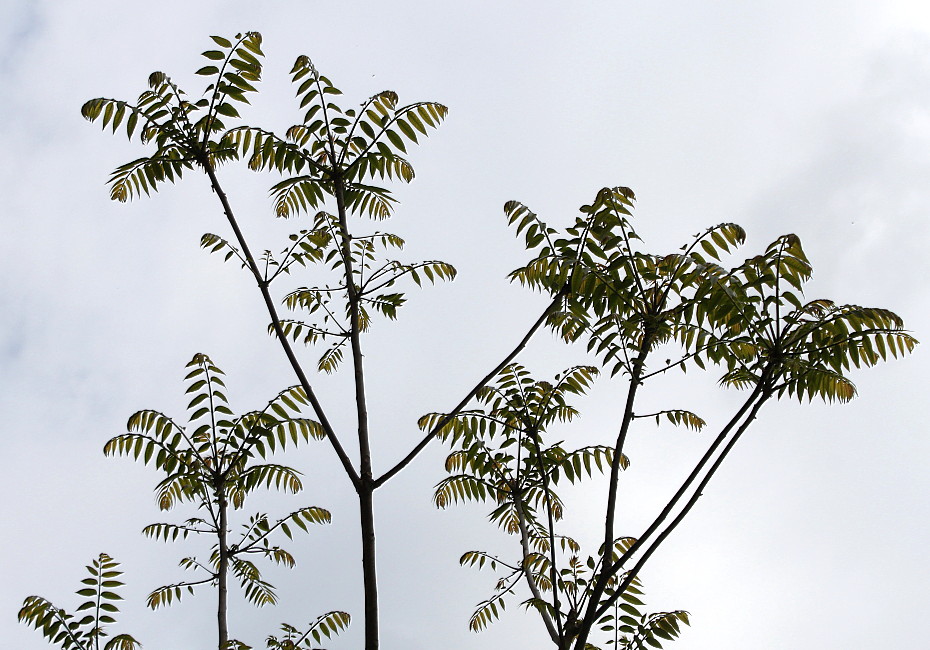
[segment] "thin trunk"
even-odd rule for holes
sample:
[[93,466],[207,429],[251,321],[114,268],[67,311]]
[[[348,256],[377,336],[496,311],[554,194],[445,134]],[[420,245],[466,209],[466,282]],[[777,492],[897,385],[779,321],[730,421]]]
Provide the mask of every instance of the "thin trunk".
[[360,303],[361,297],[354,282],[354,271],[352,261],[351,236],[348,229],[344,192],[344,180],[337,176],[333,178],[342,240],[341,244],[350,317],[350,342],[352,351],[360,460],[358,490],[362,553],[365,623],[365,650],[379,650],[379,627],[376,542],[373,499],[374,483],[373,479],[363,357],[361,346]]
[[373,498],[373,491],[371,488],[359,490],[359,497],[362,543],[362,560],[364,595],[365,629],[365,650],[377,650],[379,646],[379,622],[377,577]]
[[650,334],[644,334],[642,346],[632,365],[630,383],[622,421],[614,449],[614,455],[611,465],[611,473],[608,488],[608,497],[605,517],[604,556],[609,558],[615,537],[615,521],[620,467],[627,434],[633,419],[633,407],[643,371],[645,362],[651,346],[651,338]]
[[[531,554],[529,536],[526,524],[526,517],[522,502],[522,497],[518,495],[512,498],[516,510],[521,539],[521,544],[523,555],[523,561],[522,565],[525,579],[532,594],[539,602],[545,602],[527,567],[527,563],[528,559]],[[559,630],[557,630],[549,613],[543,609],[538,609],[545,626],[553,642],[559,644],[561,639]]]
[[219,557],[217,578],[218,584],[217,624],[218,634],[218,650],[225,650],[229,639],[227,618],[228,602],[228,544],[227,535],[228,521],[227,517],[228,503],[224,490],[220,485],[218,492],[219,525],[217,533],[218,537]]

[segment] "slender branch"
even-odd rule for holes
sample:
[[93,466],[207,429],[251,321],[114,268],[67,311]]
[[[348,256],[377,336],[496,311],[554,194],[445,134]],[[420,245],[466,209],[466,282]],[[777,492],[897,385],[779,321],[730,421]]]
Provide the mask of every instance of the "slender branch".
[[485,386],[524,349],[535,334],[545,323],[548,318],[558,307],[562,299],[570,291],[570,287],[567,283],[554,297],[548,306],[530,328],[526,334],[510,353],[491,371],[477,383],[461,401],[434,427],[427,434],[405,457],[374,481],[373,486],[376,489],[385,483],[407,466],[450,421],[455,418],[474,397]]
[[[277,521],[264,532],[260,535],[252,540],[248,545],[237,547],[237,552],[251,552],[262,549],[254,549],[259,543],[267,538],[277,529],[296,513],[292,513],[286,517],[282,518]],[[248,533],[250,533],[254,526],[242,536],[240,540],[245,541]],[[267,515],[265,518],[267,524]]]
[[703,491],[720,466],[742,435],[757,416],[759,410],[771,395],[764,393],[756,402],[749,414],[734,434],[717,459],[710,468],[704,478],[697,486],[692,496],[675,518],[644,553],[617,588],[614,594],[604,604],[597,614],[601,615],[622,595],[636,577],[638,573],[649,558],[690,512],[701,496]]
[[[344,327],[334,312],[330,309],[322,298],[317,298],[316,302],[326,313],[333,322],[342,332],[336,336],[345,336],[349,334],[350,330]],[[346,289],[346,287],[337,287],[331,290],[310,289],[307,291],[315,291],[321,293],[334,293],[341,290]]]
[[211,574],[210,576],[201,580],[193,581],[187,581],[161,586],[155,591],[162,590],[172,589],[180,587],[192,587],[211,582],[216,579],[216,574],[199,564],[196,565]]
[[[87,647],[82,644],[79,636],[76,635],[76,630],[70,626],[65,610],[56,607],[51,603],[49,603],[51,610],[60,623],[60,629],[65,632],[75,645],[76,648],[83,650]],[[41,629],[41,626],[37,626],[37,629]]]
[[[183,440],[187,443],[188,447],[193,454],[198,456],[197,449],[192,440],[185,429],[174,422],[172,418],[167,418],[170,423],[177,432],[179,432]],[[180,461],[177,455],[172,453],[173,456]]]
[[[513,500],[516,510],[521,539],[521,544],[523,552],[523,561],[521,565],[529,588],[535,599],[541,602],[544,602],[541,594],[531,574],[526,565],[526,560],[531,554],[529,546],[529,536],[526,527],[525,514],[520,496],[516,496]],[[548,612],[543,609],[538,609],[551,639],[555,643],[559,643],[562,636],[561,629],[557,630]],[[558,608],[555,615],[559,616]],[[555,583],[552,588],[555,589]]]
[[272,326],[289,362],[305,392],[318,419],[353,485],[357,487],[359,483],[359,477],[348,455],[340,442],[315,393],[283,330],[274,302],[269,291],[267,282],[264,282],[258,270],[255,260],[239,227],[227,197],[220,184],[212,164],[205,157],[200,161],[209,177],[211,185],[220,200],[231,227],[248,262],[249,269],[257,282],[272,322]]
[[[730,342],[723,339],[719,339],[702,346],[692,352],[687,353],[674,362],[668,364],[657,370],[641,375],[640,380],[644,381],[656,375],[661,374],[678,366],[681,366],[690,359],[711,348],[717,346]],[[744,368],[748,369],[748,366],[740,360],[736,359]]]
[[[427,260],[410,264],[404,264],[396,260],[392,260],[384,266],[373,273],[365,284],[362,284],[362,293],[366,294],[371,293],[392,285],[398,280],[412,271],[426,266],[432,263],[441,262],[438,260]],[[396,275],[373,287],[366,286],[391,270],[397,270],[400,266],[400,272]]]
[[587,637],[597,618],[603,615],[622,594],[646,561],[642,558],[609,599],[601,603],[600,600],[610,579],[617,574],[629,558],[640,549],[668,516],[693,483],[735,426],[741,421],[744,415],[749,414],[696,489],[692,497],[677,517],[646,552],[645,559],[649,557],[691,509],[714,473],[732,448],[738,438],[755,418],[762,405],[772,393],[770,389],[764,388],[760,382],[738,411],[727,424],[663,510],[634,544],[615,561],[601,570],[588,602],[584,618],[579,627],[579,634],[575,650],[582,650]]
[[270,276],[266,281],[270,284],[279,274],[289,272],[288,269],[297,261],[298,257],[293,257],[293,253],[303,241],[311,236],[316,234],[319,230],[310,230],[305,232],[295,239],[292,245],[283,253],[284,257],[284,261],[279,266],[275,273]]
[[622,462],[624,445],[628,431],[633,420],[633,407],[637,391],[641,383],[641,376],[651,343],[650,336],[644,335],[642,347],[631,368],[631,375],[623,417],[615,445],[611,465],[611,473],[608,488],[608,498],[605,519],[604,551],[605,555],[612,546],[615,537],[614,530],[620,467]]
[[[722,430],[675,494],[662,511],[632,546],[617,559],[597,572],[597,579],[593,584],[584,619],[580,625],[580,629],[590,628],[598,616],[603,615],[598,609],[600,600],[611,578],[617,574],[627,560],[642,547],[642,546],[670,514],[676,505],[692,484],[734,427],[751,407],[761,392],[759,385]],[[603,557],[608,557],[606,548]]]
[[[375,95],[368,98],[361,106],[358,110],[358,116],[354,121],[349,131],[345,137],[345,144],[340,155],[339,162],[341,166],[345,161],[349,153],[349,148],[359,124],[365,118],[368,108],[381,96]],[[374,141],[370,144],[360,153],[356,151],[356,158],[367,153],[377,140],[377,136]]]
[[[400,119],[409,112],[421,105],[427,105],[431,102],[418,102],[400,108],[389,121],[385,122],[381,125],[381,129],[367,146],[361,152],[357,152],[355,157],[352,163],[345,167],[345,170],[348,175],[353,175],[359,161],[370,153],[380,139],[397,120]],[[359,116],[355,123],[357,124],[363,117],[364,113],[361,109],[358,114]],[[366,108],[378,96],[376,95],[369,99],[366,104]],[[344,155],[339,157],[338,164],[343,164],[345,158]],[[347,146],[351,139],[346,137]],[[347,148],[343,148],[343,153],[347,152]],[[400,158],[398,155],[393,158]]]

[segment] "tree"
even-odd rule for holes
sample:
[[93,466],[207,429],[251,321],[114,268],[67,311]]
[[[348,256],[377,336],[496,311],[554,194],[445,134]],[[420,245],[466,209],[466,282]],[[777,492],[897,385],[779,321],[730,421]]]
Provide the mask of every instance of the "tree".
[[[847,401],[856,393],[845,371],[911,351],[916,343],[893,312],[800,298],[812,270],[795,235],[782,236],[763,253],[727,270],[720,260],[746,239],[741,227],[727,223],[709,228],[673,254],[643,251],[631,223],[634,193],[626,187],[603,188],[568,228],[558,230],[520,203],[508,202],[504,212],[533,255],[511,278],[550,297],[548,304],[506,356],[471,388],[452,409],[422,417],[420,441],[380,476],[374,476],[370,443],[378,428],[369,421],[362,341],[378,315],[393,321],[406,300],[403,285],[454,279],[456,270],[443,261],[404,262],[386,255],[405,243],[398,235],[361,229],[349,218],[387,219],[397,204],[383,180],[409,182],[415,177],[406,151],[442,122],[448,109],[432,101],[399,106],[395,92],[380,92],[351,110],[335,103],[341,92],[302,55],[290,70],[303,116],[283,137],[258,127],[227,125],[256,92],[262,69],[261,36],[248,32],[231,39],[212,37],[216,47],[203,53],[208,63],[196,72],[211,79],[202,98],[193,102],[166,74],[156,71],[135,103],[99,98],[84,104],[83,116],[155,148],[151,154],[119,166],[110,178],[110,197],[121,202],[148,194],[192,171],[206,175],[233,236],[205,234],[201,245],[239,263],[257,285],[275,335],[300,384],[278,397],[307,405],[315,418],[299,431],[328,439],[359,501],[366,650],[379,648],[378,599],[373,493],[410,464],[434,438],[453,447],[446,466],[452,475],[438,485],[434,501],[441,507],[463,500],[492,501],[491,519],[517,538],[516,560],[506,561],[478,551],[464,554],[462,563],[509,571],[474,615],[470,626],[479,630],[499,615],[505,598],[523,584],[555,647],[586,649],[592,632],[605,631],[614,647],[642,647],[678,637],[686,612],[643,613],[639,575],[643,565],[692,508],[716,470],[768,400],[782,396]],[[704,367],[723,366],[722,384],[750,391],[664,510],[635,538],[618,534],[619,490],[626,440],[633,423],[647,417],[697,429],[706,425],[697,414],[676,408],[640,415],[635,407],[638,394],[650,379],[677,368]],[[249,473],[243,464],[294,420],[247,420],[197,430],[187,445],[182,429],[152,414],[152,425],[111,441],[108,451],[142,455],[168,474],[163,487],[169,499],[197,499],[211,515],[186,527],[217,537],[215,556],[200,566],[219,587],[218,637],[220,649],[230,644],[224,621],[225,575],[243,547],[227,545],[226,500],[259,484],[296,479],[284,468]],[[309,226],[294,233],[279,254],[254,255],[219,178],[220,166],[242,159],[255,171],[275,171],[284,178],[271,186],[275,215],[286,218],[312,212]],[[584,392],[602,369],[627,380],[616,438],[569,450],[547,438],[549,426],[577,415],[567,399]],[[352,372],[359,456],[352,459],[319,400],[294,344],[322,345],[317,371],[333,373],[347,358]],[[557,527],[567,503],[555,492],[561,480],[575,481],[606,473],[603,542],[582,556],[580,544]],[[536,332],[550,326],[568,343],[583,342],[593,362],[568,369],[551,381],[539,381],[514,360]],[[271,284],[305,269],[311,280],[283,292],[283,304],[295,317],[281,318]],[[274,526],[260,517],[252,527],[262,544]],[[159,523],[148,533],[165,538],[186,529]],[[155,605],[179,593],[180,583],[156,591]],[[196,379],[195,399],[211,399],[213,387]],[[243,585],[268,601],[260,577]],[[215,378],[210,361],[200,356],[195,365]],[[197,405],[197,419],[217,412]],[[273,556],[244,538],[245,547]],[[215,454],[229,443],[234,455]],[[172,473],[184,466],[183,480]]]
[[[262,409],[236,417],[228,407],[222,373],[205,354],[197,354],[188,365],[188,394],[193,394],[188,406],[190,427],[184,428],[162,413],[145,409],[130,416],[127,433],[114,437],[103,446],[105,455],[127,455],[153,465],[166,476],[156,487],[156,499],[161,510],[170,510],[183,501],[192,501],[205,516],[191,517],[182,524],[158,523],[147,526],[142,533],[151,538],[174,542],[192,535],[207,535],[215,540],[208,563],[191,556],[181,559],[180,566],[206,576],[156,588],[147,599],[152,610],[180,599],[185,590],[193,594],[195,586],[209,583],[216,586],[218,648],[229,646],[227,593],[230,572],[238,579],[248,601],[259,607],[278,601],[273,585],[264,580],[258,565],[247,557],[258,556],[292,568],[296,561],[286,549],[270,543],[271,536],[279,531],[292,539],[292,527],[308,532],[308,524],[329,524],[332,515],[322,507],[304,507],[272,522],[264,512],[251,515],[237,539],[230,544],[230,509],[241,509],[248,495],[262,486],[297,493],[303,487],[297,472],[289,467],[271,463],[253,464],[255,459],[296,444],[324,436],[318,422],[295,416],[307,398],[299,385],[284,390]],[[340,620],[348,621],[348,615],[337,611]]]

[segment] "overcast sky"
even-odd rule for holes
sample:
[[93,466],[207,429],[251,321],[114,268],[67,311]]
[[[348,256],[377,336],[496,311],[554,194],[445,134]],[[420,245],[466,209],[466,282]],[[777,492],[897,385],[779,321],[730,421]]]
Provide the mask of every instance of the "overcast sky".
[[[109,202],[105,182],[113,167],[143,154],[136,144],[103,133],[80,118],[80,104],[97,95],[134,100],[153,70],[164,70],[196,96],[207,36],[254,29],[264,34],[265,82],[245,121],[281,131],[300,117],[286,75],[296,55],[305,54],[346,93],[346,106],[389,87],[406,103],[430,98],[450,106],[449,120],[411,155],[418,179],[397,193],[403,204],[388,228],[409,240],[408,258],[441,258],[456,265],[461,276],[451,285],[412,292],[397,324],[378,323],[366,344],[378,469],[385,470],[417,439],[416,417],[448,408],[520,338],[546,301],[506,282],[505,275],[526,259],[501,214],[504,201],[517,198],[554,223],[564,224],[604,185],[630,185],[637,193],[636,223],[651,250],[671,250],[708,225],[735,220],[749,235],[734,262],[760,251],[779,234],[798,233],[816,270],[806,295],[896,310],[918,338],[927,338],[930,261],[930,5],[918,0],[563,2],[320,2],[315,0],[162,2],[6,0],[0,5],[0,371],[2,539],[0,646],[27,649],[46,647],[39,634],[14,621],[23,597],[36,592],[72,609],[83,565],[102,550],[123,562],[128,583],[122,625],[152,650],[210,647],[212,593],[154,613],[143,608],[146,592],[182,576],[175,562],[191,549],[147,541],[138,532],[149,522],[169,520],[152,502],[155,474],[125,459],[103,459],[101,447],[141,407],[183,414],[183,367],[195,352],[206,352],[226,371],[234,410],[249,411],[294,381],[275,343],[263,334],[266,318],[250,278],[197,247],[204,231],[226,235],[216,201],[198,175],[129,206]],[[927,354],[920,348],[911,358],[854,375],[861,396],[848,405],[769,404],[695,509],[643,572],[650,609],[687,608],[694,618],[675,650],[926,648],[922,624],[930,597],[930,511],[926,417]],[[544,628],[512,602],[504,619],[478,636],[465,629],[473,606],[491,593],[493,575],[457,567],[464,550],[508,547],[477,506],[435,511],[430,489],[442,476],[443,451],[438,445],[377,493],[383,640],[385,649],[545,647]],[[354,497],[329,448],[320,442],[291,460],[309,475],[303,495],[255,500],[253,507],[279,513],[310,504],[332,509],[335,523],[296,543],[297,570],[269,573],[285,603],[259,612],[236,602],[232,634],[258,647],[280,620],[299,624],[333,608],[357,615],[351,633],[331,647],[359,647],[362,624]],[[633,464],[625,478],[623,532],[635,536],[671,493],[713,435],[642,426],[629,442]],[[255,248],[277,248],[295,223],[274,223],[265,191],[273,178],[229,169],[223,178]],[[693,409],[718,426],[741,397],[690,375],[649,386],[646,402]],[[621,383],[603,382],[580,406],[584,418],[564,435],[579,444],[616,430]],[[584,359],[543,334],[520,359],[542,377]],[[345,375],[315,379],[338,429],[353,427]],[[599,504],[592,492],[572,498],[571,522],[578,536],[597,535]]]

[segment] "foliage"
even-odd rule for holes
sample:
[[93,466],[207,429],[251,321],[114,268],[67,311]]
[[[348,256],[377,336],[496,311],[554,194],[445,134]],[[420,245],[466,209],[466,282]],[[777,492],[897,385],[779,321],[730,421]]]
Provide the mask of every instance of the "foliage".
[[903,319],[886,309],[837,304],[827,298],[802,302],[802,286],[811,277],[812,269],[796,235],[785,235],[769,245],[763,254],[751,258],[725,274],[716,271],[709,279],[706,288],[688,307],[689,322],[678,329],[679,340],[692,352],[693,363],[701,367],[708,361],[725,366],[727,371],[720,383],[741,388],[750,387],[765,381],[776,395],[846,402],[856,395],[855,385],[844,373],[853,368],[872,366],[891,357],[903,356],[915,348],[917,340],[904,330]]
[[[634,194],[628,187],[603,188],[567,229],[560,232],[518,201],[505,204],[505,215],[536,256],[512,273],[512,279],[553,296],[560,308],[549,313],[548,324],[568,342],[584,341],[587,351],[628,381],[619,433],[612,444],[590,445],[570,454],[560,445],[543,442],[549,423],[574,419],[578,412],[564,401],[565,394],[581,394],[598,374],[598,367],[581,366],[564,372],[553,382],[536,382],[522,366],[511,365],[498,375],[494,387],[480,390],[476,398],[490,408],[464,411],[452,417],[430,414],[420,420],[421,429],[444,423],[437,434],[454,448],[445,465],[450,476],[439,483],[434,499],[439,508],[461,501],[493,502],[490,519],[520,540],[520,559],[510,562],[478,550],[464,554],[461,564],[505,570],[492,596],[481,603],[471,618],[471,628],[478,631],[500,616],[506,600],[523,581],[530,595],[523,605],[537,609],[555,646],[589,649],[588,636],[597,629],[613,634],[613,647],[658,647],[679,635],[679,622],[688,622],[685,612],[645,615],[638,608],[638,573],[647,559],[688,513],[724,458],[770,397],[790,396],[848,401],[856,392],[845,371],[911,352],[917,343],[892,311],[799,298],[812,269],[795,234],[778,238],[764,252],[727,271],[719,262],[745,241],[741,227],[728,223],[710,227],[672,254],[647,253],[631,223]],[[639,538],[615,536],[620,471],[626,468],[625,441],[635,421],[647,418],[701,431],[708,424],[695,413],[677,407],[646,414],[636,412],[637,393],[651,379],[676,367],[706,369],[710,364],[723,366],[722,385],[752,390],[749,396],[725,425],[667,506]],[[556,530],[566,504],[553,490],[562,476],[572,483],[608,472],[604,541],[596,555],[582,556],[575,538]],[[666,359],[654,368],[649,363],[659,350]]]
[[[389,90],[376,94],[356,109],[342,109],[334,99],[342,93],[302,55],[291,70],[304,120],[281,137],[262,129],[245,126],[229,128],[223,120],[240,116],[231,101],[246,102],[261,74],[261,36],[250,32],[231,39],[212,37],[218,48],[202,53],[210,63],[197,72],[213,79],[202,100],[192,103],[165,73],[155,73],[149,79],[150,88],[134,104],[103,98],[88,101],[82,115],[116,131],[126,116],[126,133],[132,138],[136,122],[143,121],[142,142],[155,145],[154,154],[120,166],[110,179],[112,199],[123,201],[157,189],[165,180],[175,181],[184,171],[197,168],[206,174],[235,236],[235,242],[211,233],[201,238],[203,247],[238,259],[256,281],[271,319],[269,330],[277,337],[323,430],[359,496],[362,513],[363,567],[366,577],[366,645],[377,648],[377,593],[375,577],[373,491],[401,469],[426,446],[426,439],[382,477],[373,478],[364,389],[360,335],[368,329],[375,312],[393,320],[406,298],[394,285],[407,275],[416,284],[454,278],[455,268],[441,261],[410,263],[376,257],[378,250],[401,247],[404,241],[396,235],[377,232],[360,235],[350,232],[347,219],[354,214],[383,219],[390,215],[395,201],[389,190],[376,184],[386,179],[410,182],[414,174],[405,152],[445,118],[447,108],[431,101],[399,107],[397,95]],[[279,257],[267,251],[257,258],[250,251],[217,175],[217,166],[242,157],[254,170],[276,170],[286,177],[272,188],[276,213],[283,218],[320,207],[327,196],[336,200],[335,214],[318,211],[313,226],[294,234]],[[297,340],[327,345],[317,364],[319,371],[334,372],[350,348],[354,369],[360,445],[358,462],[352,460],[329,421],[290,343]],[[268,288],[273,280],[311,263],[323,265],[334,278],[290,291],[286,302],[287,308],[306,311],[314,320],[281,319]]]
[[[402,249],[405,243],[401,236],[378,232],[369,235],[352,236],[348,242],[343,241],[338,218],[325,212],[315,214],[313,227],[289,236],[291,243],[277,258],[267,250],[261,259],[266,269],[265,280],[269,283],[283,273],[290,273],[295,264],[304,267],[313,264],[325,265],[333,278],[320,285],[298,288],[287,294],[283,304],[291,311],[301,311],[313,317],[313,321],[282,319],[280,324],[285,337],[304,344],[329,343],[317,364],[317,369],[329,373],[334,372],[343,359],[352,329],[348,296],[342,296],[342,304],[335,304],[346,291],[345,278],[351,276],[354,286],[354,298],[358,305],[359,328],[362,333],[369,330],[374,312],[395,321],[399,309],[406,301],[405,294],[395,290],[396,283],[407,275],[418,286],[425,280],[431,283],[454,279],[456,271],[450,264],[434,260],[412,263],[406,263],[393,259],[378,260],[377,253],[390,249]],[[215,234],[205,234],[201,243],[212,252],[224,252],[226,261],[233,256],[242,259],[239,249]],[[274,325],[268,329],[274,333]]]
[[297,650],[302,648],[308,650],[319,650],[319,644],[324,638],[329,639],[347,628],[351,618],[348,613],[340,611],[333,611],[319,617],[302,632],[290,624],[281,624],[282,638],[270,635],[267,640],[267,649],[272,650]]
[[261,35],[254,32],[236,35],[233,41],[217,36],[211,37],[218,48],[206,51],[201,55],[210,63],[198,70],[197,74],[213,77],[213,81],[207,86],[202,98],[194,102],[163,72],[153,72],[148,79],[149,89],[143,92],[133,104],[124,101],[105,98],[91,99],[83,105],[81,112],[86,119],[100,122],[103,129],[110,128],[113,134],[123,125],[128,138],[138,137],[142,143],[154,145],[155,153],[119,166],[110,177],[110,197],[121,202],[150,193],[166,182],[174,183],[187,171],[204,164],[218,164],[236,157],[221,137],[226,130],[224,118],[239,118],[237,104],[249,104],[248,94],[257,92],[254,86],[261,78],[262,66]]
[[[340,210],[377,219],[389,217],[396,202],[389,190],[369,183],[384,179],[410,182],[415,174],[411,164],[400,154],[443,120],[448,109],[430,101],[397,108],[397,95],[389,90],[371,97],[358,109],[342,109],[332,100],[341,93],[328,78],[320,74],[307,57],[299,57],[291,72],[302,108],[307,108],[303,123],[291,127],[283,139],[260,129],[243,127],[229,131],[223,140],[255,170],[274,170],[288,177],[271,187],[277,216],[289,217],[320,208],[326,196],[336,197]],[[407,276],[416,284],[454,279],[457,270],[449,264],[436,260],[408,263],[390,258],[378,260],[378,251],[404,248],[404,239],[392,233],[350,234],[344,216],[318,211],[311,227],[291,235],[289,245],[276,257],[268,250],[262,255],[263,281],[267,283],[299,266],[324,265],[333,277],[320,285],[300,287],[288,293],[284,303],[289,310],[307,312],[314,320],[281,319],[281,335],[306,344],[328,343],[316,367],[331,374],[343,360],[356,319],[358,332],[368,331],[374,312],[394,321],[406,298],[394,285]],[[223,252],[227,260],[234,256],[249,267],[239,248],[216,234],[205,234],[201,243],[212,252]],[[275,332],[274,322],[268,329]]]
[[[592,575],[601,569],[603,560],[589,555],[585,560],[580,559],[581,547],[573,537],[556,532],[556,523],[564,517],[565,502],[554,490],[562,478],[572,484],[610,470],[614,449],[607,445],[595,445],[568,452],[558,443],[550,444],[545,440],[550,424],[572,421],[579,412],[565,400],[568,395],[582,395],[596,378],[598,369],[587,365],[570,369],[556,376],[554,381],[535,381],[524,367],[514,364],[505,368],[494,385],[479,392],[478,401],[488,408],[461,412],[440,430],[440,437],[457,449],[446,458],[446,469],[451,475],[438,484],[433,498],[437,506],[443,508],[460,501],[490,502],[495,506],[488,517],[504,531],[519,538],[520,558],[512,562],[483,551],[468,551],[460,558],[461,565],[504,571],[491,597],[479,603],[470,620],[469,627],[478,632],[502,615],[508,598],[524,581],[531,595],[522,604],[538,611],[553,641],[563,647],[569,640],[565,628],[578,619],[586,603]],[[660,639],[666,639],[665,616],[688,616],[684,612],[650,616],[640,613],[639,582],[635,578],[621,595],[625,602],[615,605],[615,619],[605,616],[599,620],[600,630],[614,632],[614,647],[632,647],[648,638],[661,645]],[[420,419],[421,428],[430,428],[442,415],[430,413]],[[642,618],[634,627],[614,620],[620,616]],[[620,552],[628,549],[635,540],[626,537],[618,542]],[[623,456],[619,467],[626,468],[630,462]]]
[[222,372],[206,355],[196,354],[187,366],[189,425],[185,427],[159,412],[148,410],[135,413],[128,419],[128,432],[110,439],[103,448],[106,455],[126,455],[154,466],[165,475],[155,488],[157,505],[166,511],[187,500],[206,516],[191,517],[181,524],[155,523],[142,530],[147,537],[168,541],[184,540],[190,535],[206,535],[217,540],[208,563],[189,556],[179,561],[182,568],[206,574],[204,578],[160,586],[149,595],[148,605],[154,609],[180,599],[185,591],[192,593],[196,585],[216,583],[228,560],[228,568],[239,581],[247,600],[258,606],[276,603],[274,586],[263,580],[258,566],[247,557],[258,556],[291,568],[295,563],[292,554],[269,540],[278,529],[291,539],[294,528],[307,532],[309,524],[330,523],[330,512],[318,507],[304,507],[272,522],[264,512],[251,515],[236,540],[226,548],[227,508],[242,509],[247,495],[259,488],[273,488],[295,493],[303,488],[297,471],[283,465],[252,462],[280,449],[323,436],[319,422],[297,416],[307,400],[299,385],[278,393],[263,409],[235,417],[228,406]]
[[[114,615],[119,612],[116,602],[123,599],[115,591],[125,584],[118,579],[122,572],[118,570],[119,564],[106,554],[102,553],[85,568],[89,576],[81,581],[84,586],[75,593],[85,599],[72,615],[39,596],[28,596],[18,614],[18,619],[40,631],[49,642],[65,650],[100,650],[102,640],[108,636],[108,627],[115,623]],[[106,650],[137,650],[142,645],[129,634],[119,634],[109,639],[102,647]]]
[[[524,607],[535,611],[558,650],[590,650],[600,648],[662,647],[690,623],[687,611],[646,613],[639,576],[644,564],[690,511],[728,454],[770,400],[784,397],[846,402],[856,394],[848,372],[911,352],[917,343],[892,311],[802,297],[813,270],[796,235],[783,235],[759,254],[727,269],[725,258],[745,243],[745,231],[731,222],[705,228],[673,253],[649,251],[633,226],[634,191],[624,186],[602,188],[564,228],[556,227],[516,200],[504,205],[505,216],[531,255],[510,279],[549,297],[549,303],[513,349],[450,409],[421,417],[422,440],[379,477],[373,472],[362,338],[378,315],[393,321],[407,299],[402,284],[454,280],[456,268],[439,260],[408,262],[393,258],[405,241],[394,233],[350,229],[350,216],[382,221],[393,215],[397,201],[384,183],[415,178],[407,153],[446,118],[447,107],[431,101],[400,106],[396,92],[380,91],[352,109],[336,103],[342,92],[303,55],[290,70],[303,120],[281,135],[237,122],[262,75],[261,35],[250,31],[232,39],[216,36],[197,74],[211,79],[201,99],[193,101],[165,74],[157,71],[135,103],[98,97],[83,105],[82,115],[153,149],[150,154],[117,167],[109,179],[111,198],[122,202],[150,193],[192,171],[205,173],[233,235],[204,234],[201,247],[240,264],[256,282],[269,316],[269,332],[276,337],[300,384],[279,393],[264,409],[236,417],[228,407],[221,371],[203,354],[188,365],[189,420],[186,427],[153,410],[131,416],[127,432],[107,442],[105,453],[131,456],[163,473],[155,497],[163,511],[189,501],[202,513],[179,524],[155,523],[143,530],[148,537],[174,542],[195,533],[216,539],[210,559],[185,558],[180,564],[204,577],[160,587],[148,597],[151,608],[169,604],[199,584],[218,588],[218,650],[250,648],[226,634],[226,580],[231,573],[254,605],[274,604],[276,595],[250,556],[292,567],[294,558],[270,537],[330,521],[328,511],[309,506],[276,520],[261,512],[250,516],[235,540],[229,540],[228,510],[242,509],[246,496],[259,487],[295,492],[303,486],[298,473],[265,457],[313,438],[326,438],[334,450],[359,500],[366,650],[379,648],[378,605],[373,492],[406,467],[435,438],[450,446],[445,477],[434,489],[437,507],[473,501],[490,506],[489,519],[517,542],[511,558],[476,550],[462,555],[460,564],[502,572],[492,593],[474,612],[468,626],[478,632],[498,618],[517,591]],[[662,511],[636,538],[619,534],[621,472],[629,466],[625,442],[641,421],[718,432]],[[275,216],[309,220],[277,251],[253,255],[218,176],[219,166],[235,161],[281,175],[270,190]],[[638,411],[637,399],[668,371],[716,368],[721,370],[720,385],[744,390],[744,399],[723,423],[710,424],[697,414],[674,404],[650,414]],[[357,426],[357,458],[343,446],[291,344],[321,345],[316,370],[332,374],[344,363],[351,365]],[[580,414],[573,404],[601,376],[626,385],[618,400],[617,433],[576,446],[552,438],[551,428],[572,423]],[[75,621],[39,597],[30,597],[19,616],[66,650],[97,644],[108,616]],[[544,325],[585,349],[584,361],[549,380],[538,380],[515,358]],[[605,497],[601,543],[591,552],[562,529],[571,485],[593,480]],[[272,649],[314,648],[349,625],[349,614],[332,610],[302,629],[286,624],[265,642]],[[285,291],[282,304],[294,317],[280,318],[271,283],[300,273],[310,277]],[[300,416],[306,406],[316,419]]]
[[291,127],[283,139],[261,129],[245,128],[231,130],[225,138],[254,170],[273,169],[290,177],[274,185],[271,190],[277,216],[287,217],[319,208],[326,195],[341,199],[351,212],[382,220],[390,216],[396,201],[387,189],[367,184],[367,180],[398,180],[409,183],[414,177],[413,167],[404,157],[408,147],[441,123],[447,115],[447,107],[434,102],[421,102],[397,108],[398,96],[392,91],[385,91],[372,96],[357,109],[342,109],[333,99],[343,93],[326,77],[320,74],[307,56],[300,56],[291,71],[301,109],[306,108],[302,123]]

